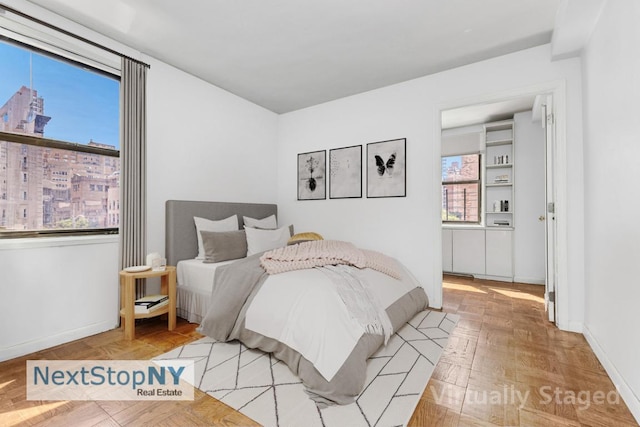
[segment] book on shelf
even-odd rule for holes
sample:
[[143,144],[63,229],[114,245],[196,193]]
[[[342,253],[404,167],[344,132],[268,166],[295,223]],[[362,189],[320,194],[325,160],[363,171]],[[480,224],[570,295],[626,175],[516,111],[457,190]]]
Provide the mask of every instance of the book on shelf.
[[147,313],[156,309],[161,305],[167,305],[164,303],[168,303],[168,295],[149,295],[135,300],[134,305],[136,313]]
[[163,301],[150,306],[140,305],[134,305],[134,312],[137,314],[146,314],[151,313],[168,305],[169,301],[170,300],[166,299]]

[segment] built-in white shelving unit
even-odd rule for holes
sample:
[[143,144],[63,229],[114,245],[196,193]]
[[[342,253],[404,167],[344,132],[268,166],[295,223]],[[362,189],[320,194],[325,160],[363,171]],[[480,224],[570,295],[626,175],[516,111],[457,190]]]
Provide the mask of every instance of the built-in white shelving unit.
[[485,223],[487,227],[514,228],[514,217],[513,213],[515,208],[514,201],[514,124],[513,120],[485,123],[485,145],[486,149],[485,162],[485,187],[484,191]]

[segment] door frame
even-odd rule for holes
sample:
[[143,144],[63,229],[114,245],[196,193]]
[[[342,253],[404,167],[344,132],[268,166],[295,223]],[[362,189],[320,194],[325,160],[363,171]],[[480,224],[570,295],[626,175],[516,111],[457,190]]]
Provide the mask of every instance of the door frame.
[[548,320],[555,323],[557,318],[555,299],[551,297],[555,294],[556,286],[557,268],[555,256],[555,240],[556,232],[555,201],[554,172],[553,168],[555,156],[554,154],[555,144],[555,124],[553,106],[553,94],[544,94],[537,97],[534,106],[540,109],[540,119],[544,132],[545,177],[545,252],[545,308]]
[[[556,323],[559,328],[565,330],[571,330],[568,318],[569,312],[570,290],[568,283],[568,223],[567,206],[568,196],[567,173],[568,167],[566,125],[566,83],[563,79],[545,83],[485,94],[447,102],[439,104],[435,116],[436,144],[432,144],[433,150],[434,191],[441,199],[441,162],[442,128],[441,116],[443,111],[472,105],[497,102],[521,97],[547,93],[552,94],[555,123],[554,159],[553,172],[556,199],[555,204],[556,231],[554,252],[557,271],[555,287],[556,295]],[[433,279],[436,284],[436,292],[434,296],[433,307],[442,307],[442,255],[441,250],[442,228],[441,219],[441,203],[434,207],[434,215],[438,220],[433,226],[433,232],[439,245],[439,257],[435,257],[433,269],[435,275]]]

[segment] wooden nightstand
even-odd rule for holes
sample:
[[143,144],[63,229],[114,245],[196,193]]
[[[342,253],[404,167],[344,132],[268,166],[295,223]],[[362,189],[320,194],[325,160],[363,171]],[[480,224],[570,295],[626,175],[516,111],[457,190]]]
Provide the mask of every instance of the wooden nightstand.
[[[157,271],[149,270],[134,273],[123,271],[120,272],[120,306],[121,326],[124,330],[125,339],[130,340],[134,339],[135,335],[135,319],[148,318],[157,316],[168,313],[168,328],[170,331],[176,328],[176,268],[173,266],[167,266],[164,271]],[[135,294],[135,280],[145,278],[153,278],[156,277],[161,277],[161,294],[169,295],[169,305],[147,314],[136,314],[134,310]]]

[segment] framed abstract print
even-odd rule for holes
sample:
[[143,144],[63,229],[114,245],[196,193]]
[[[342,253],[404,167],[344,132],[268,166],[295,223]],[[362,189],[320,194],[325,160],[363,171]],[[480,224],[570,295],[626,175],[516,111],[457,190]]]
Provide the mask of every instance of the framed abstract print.
[[406,138],[391,140],[371,143],[367,144],[367,198],[392,197],[406,197]]
[[348,198],[362,198],[362,145],[354,146],[329,150],[329,199]]
[[321,200],[326,199],[326,150],[298,154],[298,170],[297,174],[298,186],[298,200]]

